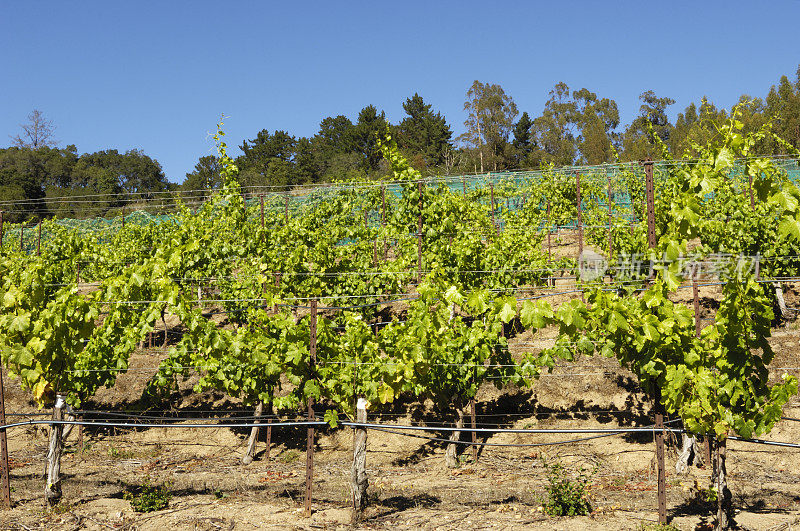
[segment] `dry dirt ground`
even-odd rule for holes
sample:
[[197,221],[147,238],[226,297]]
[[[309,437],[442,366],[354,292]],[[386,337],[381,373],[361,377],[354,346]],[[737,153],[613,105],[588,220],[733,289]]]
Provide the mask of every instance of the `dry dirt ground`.
[[[239,462],[247,438],[247,430],[164,428],[129,430],[85,430],[81,447],[76,429],[70,436],[62,464],[64,501],[52,510],[43,506],[43,474],[48,432],[41,427],[29,426],[8,430],[13,508],[0,513],[0,529],[142,529],[242,530],[251,529],[334,529],[350,527],[349,486],[352,434],[349,429],[319,431],[314,455],[313,516],[304,519],[305,429],[275,429],[268,458],[262,441],[255,461],[246,467]],[[497,435],[478,439],[489,444],[544,444],[538,447],[482,446],[476,463],[465,447],[460,469],[445,468],[443,443],[378,431],[369,431],[367,460],[370,504],[360,529],[652,529],[657,521],[653,434],[616,435],[557,445],[546,444],[586,437],[579,435]],[[587,358],[560,365],[528,389],[497,389],[487,384],[478,395],[478,426],[583,428],[650,425],[651,404],[642,397],[631,375],[619,369],[615,359]],[[728,468],[738,525],[745,529],[800,529],[800,450],[729,441]],[[667,457],[667,505],[671,524],[679,529],[708,529],[713,521],[713,509],[696,499],[693,485],[708,486],[709,468],[692,468],[686,476],[675,474],[676,443],[670,442]],[[543,460],[561,462],[572,475],[583,468],[589,475],[591,516],[554,518],[541,513],[547,484]],[[121,412],[136,405],[162,351],[156,348],[139,351],[132,359],[132,370],[120,377],[115,388],[101,391],[87,408]],[[253,414],[221,394],[193,395],[190,380],[169,401],[167,414],[208,418]],[[800,322],[789,322],[774,329],[775,377],[786,371],[800,376]],[[370,420],[386,423],[434,424],[453,421],[416,402],[370,412]],[[166,509],[137,514],[124,494],[147,482],[167,486],[173,495]],[[6,410],[12,413],[33,413],[37,411],[17,382],[6,379]],[[800,422],[781,421],[767,438],[778,441],[800,442]],[[716,292],[709,286],[701,291],[704,317],[713,317]],[[800,419],[800,400],[795,399],[785,408],[785,416]],[[547,335],[514,337],[511,344],[544,342]],[[787,292],[788,307],[800,307],[797,286]],[[690,302],[691,290],[685,290],[685,300]]]

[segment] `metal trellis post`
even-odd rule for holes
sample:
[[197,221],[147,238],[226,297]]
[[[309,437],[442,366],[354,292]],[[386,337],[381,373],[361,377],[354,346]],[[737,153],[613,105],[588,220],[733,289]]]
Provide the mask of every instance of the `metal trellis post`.
[[474,397],[470,400],[471,418],[471,425],[472,431],[471,435],[472,441],[472,445],[473,463],[477,463],[478,459],[477,432],[475,431],[476,427],[476,405]]
[[[656,382],[654,386],[655,412],[655,432],[657,471],[657,487],[659,522],[663,524],[667,524],[666,505],[666,490],[664,452],[664,411],[661,402],[661,391]],[[644,162],[647,215],[647,227],[648,245],[652,250],[656,245],[654,209],[653,161],[649,159]]]
[[491,214],[492,224],[495,229],[495,231],[499,233],[499,229],[496,222],[495,217],[495,208],[494,188],[493,183],[490,183],[491,208]]
[[[309,518],[312,513],[311,503],[312,497],[313,475],[314,442],[315,436],[315,430],[313,426],[309,426],[307,430],[306,482],[305,501],[304,515]],[[310,365],[310,371],[313,377],[316,363],[317,331],[317,300],[313,298],[310,302],[310,334],[309,343]],[[308,397],[308,420],[312,421],[315,419],[313,407],[314,402],[312,397]]]
[[418,228],[418,270],[417,281],[421,283],[422,273],[422,241],[423,221],[422,217],[423,203],[423,184],[421,181],[418,183],[419,197],[419,205]]
[[[0,484],[0,497],[2,497],[2,507],[6,509],[11,509],[10,486],[10,480],[9,482],[10,471],[8,457],[6,428],[0,428],[0,472],[2,484]],[[6,425],[5,413],[4,392],[4,385],[2,375],[2,366],[0,366],[0,425]]]
[[552,261],[551,244],[551,238],[550,219],[550,215],[551,209],[549,199],[546,206],[546,225],[547,233],[548,255],[548,261]]
[[611,177],[612,176],[608,175],[608,199],[607,197],[608,205],[608,248],[609,260],[613,255],[613,233],[612,229],[613,223],[613,217],[612,213],[613,209],[612,202],[612,188]]
[[580,185],[580,173],[576,171],[575,173],[576,183],[576,198],[577,214],[578,236],[578,260],[580,260],[583,250],[583,236],[582,213],[581,188]]

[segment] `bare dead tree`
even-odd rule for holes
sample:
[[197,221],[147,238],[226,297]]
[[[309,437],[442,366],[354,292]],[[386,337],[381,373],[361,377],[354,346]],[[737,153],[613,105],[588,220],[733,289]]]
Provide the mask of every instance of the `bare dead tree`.
[[442,153],[444,162],[445,170],[445,174],[449,174],[461,161],[461,154],[452,148],[452,146],[447,145],[442,149]]
[[34,109],[28,116],[28,123],[19,125],[23,131],[23,135],[18,135],[11,137],[14,146],[22,148],[31,148],[35,149],[46,146],[53,147],[60,143],[53,137],[55,129],[51,120],[47,120],[44,116],[38,109]]

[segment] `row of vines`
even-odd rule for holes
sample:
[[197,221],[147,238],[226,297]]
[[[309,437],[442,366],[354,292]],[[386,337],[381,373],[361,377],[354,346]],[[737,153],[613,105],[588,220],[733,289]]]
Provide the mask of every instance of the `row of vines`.
[[[180,323],[180,338],[171,343],[145,393],[166,392],[193,373],[201,376],[194,390],[218,389],[256,409],[298,410],[315,402],[325,405],[325,420],[335,427],[342,416],[355,420],[357,402],[377,409],[402,397],[432,400],[439,411],[456,410],[462,428],[463,413],[482,385],[530,386],[557,362],[597,354],[613,358],[636,375],[642,387],[669,416],[680,418],[689,434],[712,437],[722,456],[729,433],[750,439],[769,432],[798,386],[795,377],[769,380],[770,332],[777,291],[771,280],[797,275],[800,268],[800,194],[778,161],[751,156],[750,149],[769,129],[745,137],[734,117],[714,145],[702,146],[700,158],[659,164],[649,225],[643,167],[620,166],[583,173],[548,170],[536,179],[506,181],[468,190],[453,181],[424,181],[386,136],[380,146],[394,173],[391,182],[317,189],[289,210],[285,193],[245,199],[236,179],[237,171],[218,132],[224,187],[197,208],[186,206],[154,223],[127,223],[97,234],[50,220],[38,227],[47,235],[18,245],[9,226],[0,238],[0,346],[3,363],[41,405],[54,405],[54,419],[63,418],[65,407],[76,408],[127,370],[130,356],[168,317]],[[723,296],[715,321],[701,329],[692,308],[672,301],[671,294],[691,280],[687,265],[703,263],[715,258]],[[604,254],[604,271],[595,277],[580,276],[583,256],[555,256],[549,244],[554,228],[572,227],[584,245]],[[508,336],[550,327],[560,331],[554,347],[512,356]],[[55,504],[62,494],[59,472],[63,425],[52,426],[46,499]],[[568,277],[582,296],[557,306],[538,295]],[[722,464],[717,475],[720,527],[725,527],[731,509]],[[758,257],[758,268],[743,268],[741,257]],[[647,267],[630,268],[633,258]]]

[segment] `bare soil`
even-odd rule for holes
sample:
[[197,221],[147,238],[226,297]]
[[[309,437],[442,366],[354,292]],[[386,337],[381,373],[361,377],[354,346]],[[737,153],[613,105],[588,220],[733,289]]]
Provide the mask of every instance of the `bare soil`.
[[[240,461],[249,431],[226,428],[87,429],[80,444],[77,428],[70,435],[62,464],[64,501],[54,509],[45,509],[43,498],[47,428],[28,426],[8,430],[13,508],[0,513],[1,529],[142,529],[242,530],[249,529],[335,529],[351,527],[349,485],[352,436],[350,429],[318,430],[314,455],[313,516],[303,517],[306,429],[274,429],[268,459],[262,433],[255,462],[245,466]],[[655,457],[652,433],[591,437],[572,434],[498,434],[477,439],[486,444],[543,444],[535,447],[482,446],[476,463],[468,446],[463,447],[461,468],[445,468],[443,442],[371,430],[367,442],[370,505],[358,529],[647,529],[657,523]],[[529,389],[502,388],[485,385],[477,398],[477,426],[568,428],[643,426],[652,424],[651,407],[631,375],[620,369],[615,360],[594,357],[561,364]],[[729,441],[728,470],[738,524],[744,529],[792,529],[800,524],[800,450]],[[673,526],[680,529],[710,529],[715,509],[697,499],[695,486],[708,487],[710,469],[693,467],[686,476],[674,473],[677,441],[672,440],[667,453],[668,512]],[[551,518],[541,511],[547,495],[544,460],[561,462],[571,474],[583,469],[589,473],[591,516]],[[163,354],[158,335],[157,345],[134,354],[129,372],[121,376],[114,388],[100,392],[85,408],[121,412],[141,406],[143,389]],[[190,379],[153,414],[211,418],[253,414],[236,401],[218,393],[193,394]],[[776,378],[784,372],[800,374],[800,320],[775,326],[772,343],[777,354],[772,366]],[[442,425],[453,421],[456,413],[444,418],[425,403],[402,403],[369,412],[370,420],[386,423]],[[166,509],[149,513],[136,513],[124,495],[147,483],[167,486],[172,496]],[[16,381],[6,380],[6,411],[13,414],[40,414]],[[551,332],[522,334],[510,340],[514,352],[544,347]],[[785,420],[776,425],[769,440],[800,442],[800,422]],[[701,290],[703,317],[712,318],[719,291],[709,285]],[[800,418],[800,400],[794,399],[785,409],[785,417]],[[787,306],[800,307],[796,286],[787,287]],[[691,303],[691,289],[681,291],[680,299]],[[9,421],[23,420],[25,416],[10,416]]]

